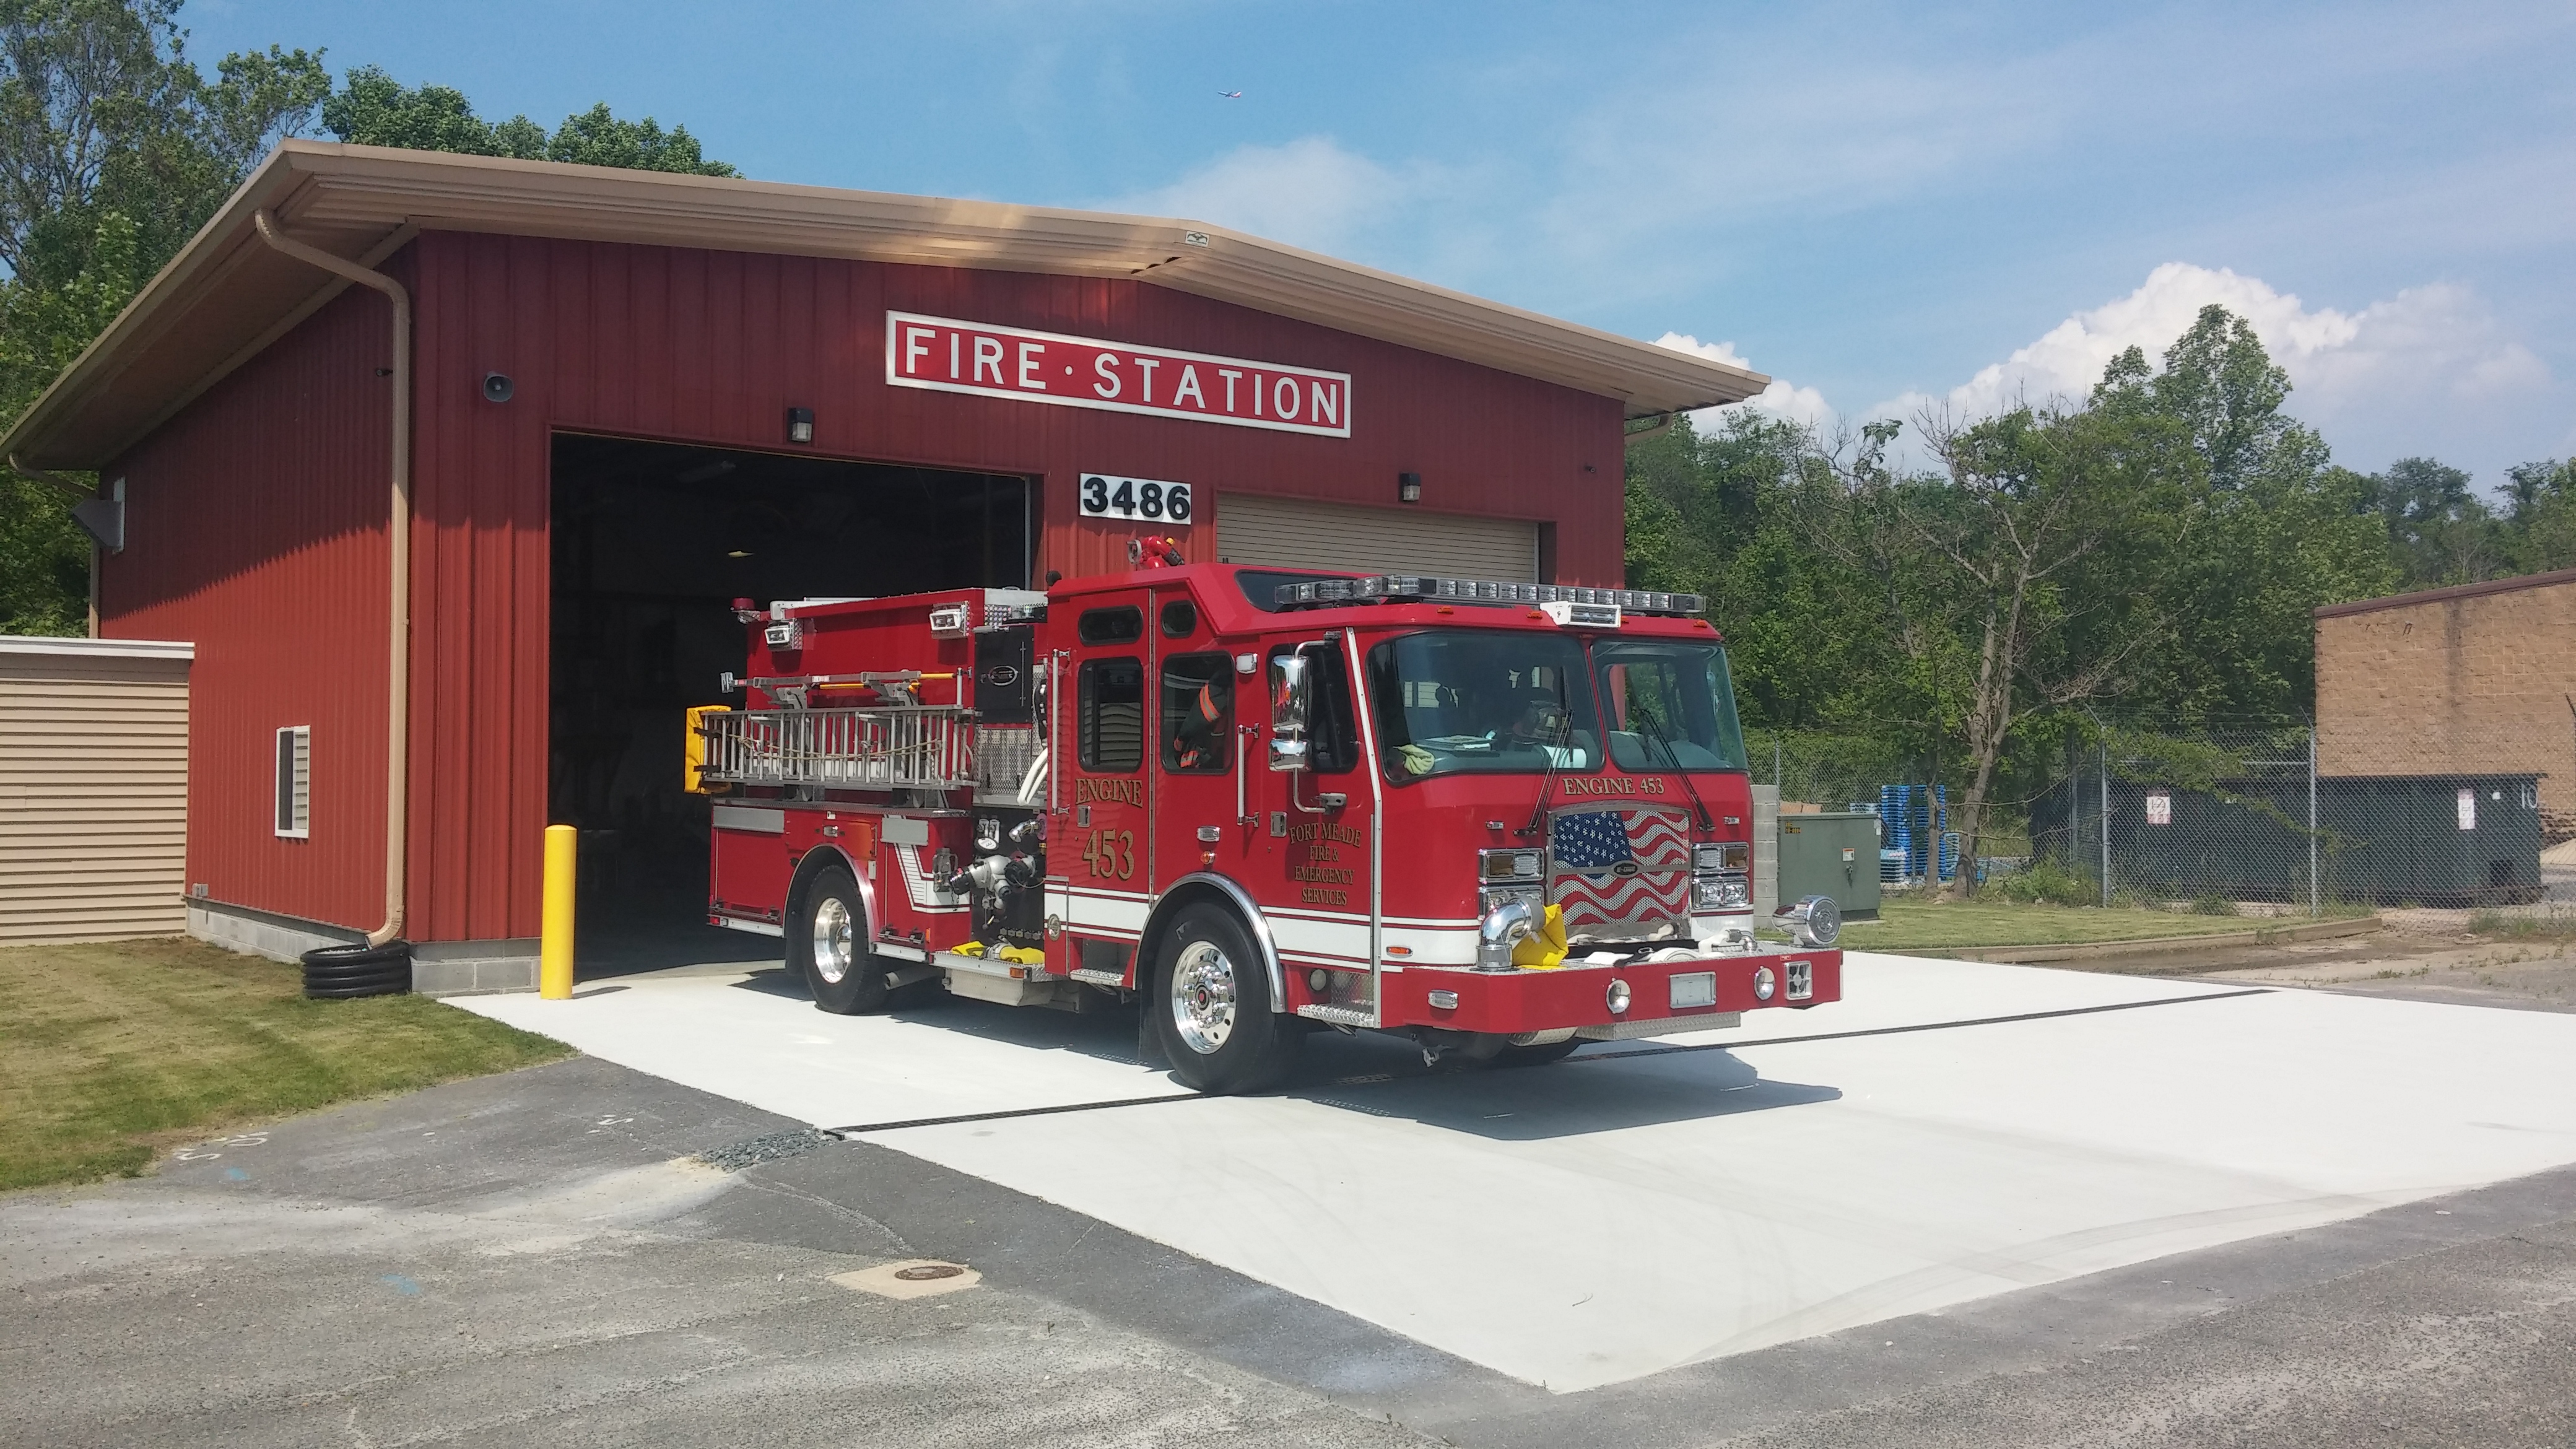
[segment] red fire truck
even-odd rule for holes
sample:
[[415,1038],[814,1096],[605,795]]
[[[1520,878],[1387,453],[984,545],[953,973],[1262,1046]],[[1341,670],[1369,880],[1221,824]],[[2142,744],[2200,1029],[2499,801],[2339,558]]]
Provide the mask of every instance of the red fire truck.
[[1045,592],[993,589],[736,606],[751,635],[745,705],[691,711],[688,787],[714,795],[709,921],[776,937],[824,1011],[869,1012],[909,986],[1013,1005],[1092,1011],[1134,1000],[1181,1080],[1205,1092],[1252,1091],[1277,1083],[1310,1029],[1391,1031],[1413,1037],[1426,1055],[1543,1063],[1591,1042],[1730,1026],[1749,1008],[1811,1006],[1839,998],[1838,911],[1814,896],[1780,912],[1789,943],[1758,941],[1751,914],[1751,799],[1724,652],[1695,595],[1410,576],[1348,576],[1201,563],[1056,583]]

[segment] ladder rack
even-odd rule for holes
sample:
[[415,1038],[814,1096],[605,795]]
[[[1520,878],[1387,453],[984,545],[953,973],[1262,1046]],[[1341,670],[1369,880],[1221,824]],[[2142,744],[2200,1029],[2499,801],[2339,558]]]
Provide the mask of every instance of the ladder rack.
[[951,790],[977,783],[968,711],[943,707],[911,708],[850,708],[716,712],[702,716],[707,747],[701,777],[711,782],[740,785],[808,785],[840,789],[889,790],[898,789]]

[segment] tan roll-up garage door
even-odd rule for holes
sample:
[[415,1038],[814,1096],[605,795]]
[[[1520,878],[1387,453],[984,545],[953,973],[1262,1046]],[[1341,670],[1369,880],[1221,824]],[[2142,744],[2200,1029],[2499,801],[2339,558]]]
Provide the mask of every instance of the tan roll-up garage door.
[[1533,581],[1538,580],[1538,532],[1534,523],[1404,509],[1360,508],[1225,492],[1219,498],[1217,554],[1221,560],[1240,564],[1355,572],[1419,573],[1494,580]]
[[0,637],[0,944],[90,940],[180,933],[185,928],[184,881],[189,645],[142,641]]

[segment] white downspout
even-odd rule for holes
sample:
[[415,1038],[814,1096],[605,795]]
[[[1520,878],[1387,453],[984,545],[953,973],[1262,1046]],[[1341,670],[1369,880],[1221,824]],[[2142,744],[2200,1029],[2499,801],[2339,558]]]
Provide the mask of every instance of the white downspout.
[[368,945],[381,946],[401,936],[405,922],[408,733],[409,543],[412,516],[409,459],[411,448],[411,304],[406,289],[394,279],[284,235],[268,211],[261,208],[253,218],[258,233],[269,246],[289,256],[384,294],[392,307],[391,473],[388,536],[389,562],[389,670],[387,700],[387,753],[384,923],[367,935]]

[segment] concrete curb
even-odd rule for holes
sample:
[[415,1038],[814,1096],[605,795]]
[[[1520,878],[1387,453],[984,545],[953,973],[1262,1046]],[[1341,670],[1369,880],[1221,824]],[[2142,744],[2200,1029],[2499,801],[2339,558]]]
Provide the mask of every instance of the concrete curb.
[[2376,915],[2357,919],[2323,921],[2218,934],[2031,946],[1956,949],[1940,953],[1952,958],[2000,964],[2035,964],[2163,954],[2204,949],[2273,945],[2365,935],[2383,930],[2383,923]]

